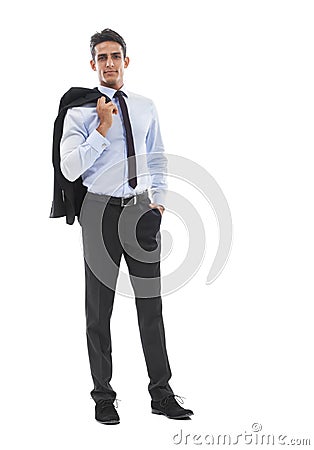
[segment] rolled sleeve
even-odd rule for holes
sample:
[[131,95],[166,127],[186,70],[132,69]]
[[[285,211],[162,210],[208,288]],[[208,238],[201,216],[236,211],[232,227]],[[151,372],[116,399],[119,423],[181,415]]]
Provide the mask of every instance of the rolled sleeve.
[[166,208],[166,201],[167,191],[165,190],[157,190],[151,189],[151,192],[152,202],[158,205],[160,205]]

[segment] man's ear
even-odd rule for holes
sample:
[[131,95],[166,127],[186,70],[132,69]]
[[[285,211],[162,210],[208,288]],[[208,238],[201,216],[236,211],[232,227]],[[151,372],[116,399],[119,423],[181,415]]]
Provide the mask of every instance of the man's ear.
[[96,65],[94,60],[92,59],[90,62],[91,67],[93,71],[96,71]]
[[124,68],[127,68],[129,64],[130,60],[129,61],[129,57],[125,57],[124,62]]

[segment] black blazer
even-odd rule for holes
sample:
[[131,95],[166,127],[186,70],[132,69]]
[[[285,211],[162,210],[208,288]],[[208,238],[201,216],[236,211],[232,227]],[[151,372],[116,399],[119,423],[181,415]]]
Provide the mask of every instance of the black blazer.
[[76,87],[71,87],[62,97],[60,101],[58,115],[54,124],[53,138],[52,159],[54,170],[54,178],[53,199],[49,218],[57,218],[66,216],[66,223],[72,225],[75,220],[75,216],[79,217],[81,208],[87,189],[83,184],[81,176],[73,182],[66,179],[61,172],[60,163],[60,142],[62,137],[64,120],[66,113],[69,108],[82,106],[87,103],[97,103],[98,98],[104,96],[107,102],[112,101],[109,97],[102,93],[96,88],[92,89]]

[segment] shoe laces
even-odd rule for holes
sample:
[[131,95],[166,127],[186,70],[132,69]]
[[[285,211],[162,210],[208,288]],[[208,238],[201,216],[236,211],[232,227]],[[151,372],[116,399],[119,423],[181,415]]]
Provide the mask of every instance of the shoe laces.
[[97,403],[102,406],[100,407],[105,407],[112,404],[113,405],[114,405],[117,410],[118,408],[118,402],[122,400],[116,398],[115,400],[107,399],[101,400],[100,399]]
[[176,403],[176,398],[178,399],[178,403],[179,403],[183,404],[184,402],[185,397],[184,397],[177,395],[169,395],[160,401],[160,404],[163,406],[168,404],[169,402]]

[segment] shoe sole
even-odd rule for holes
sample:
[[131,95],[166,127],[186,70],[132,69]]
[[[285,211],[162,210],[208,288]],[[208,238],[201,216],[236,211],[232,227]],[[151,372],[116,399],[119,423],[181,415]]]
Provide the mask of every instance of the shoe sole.
[[158,410],[154,409],[152,409],[152,412],[153,414],[162,415],[168,418],[173,419],[187,418],[194,414],[188,413],[182,415],[174,416],[170,416]]
[[97,422],[102,424],[111,425],[119,424],[120,422],[119,420],[103,421],[98,420],[96,419]]

